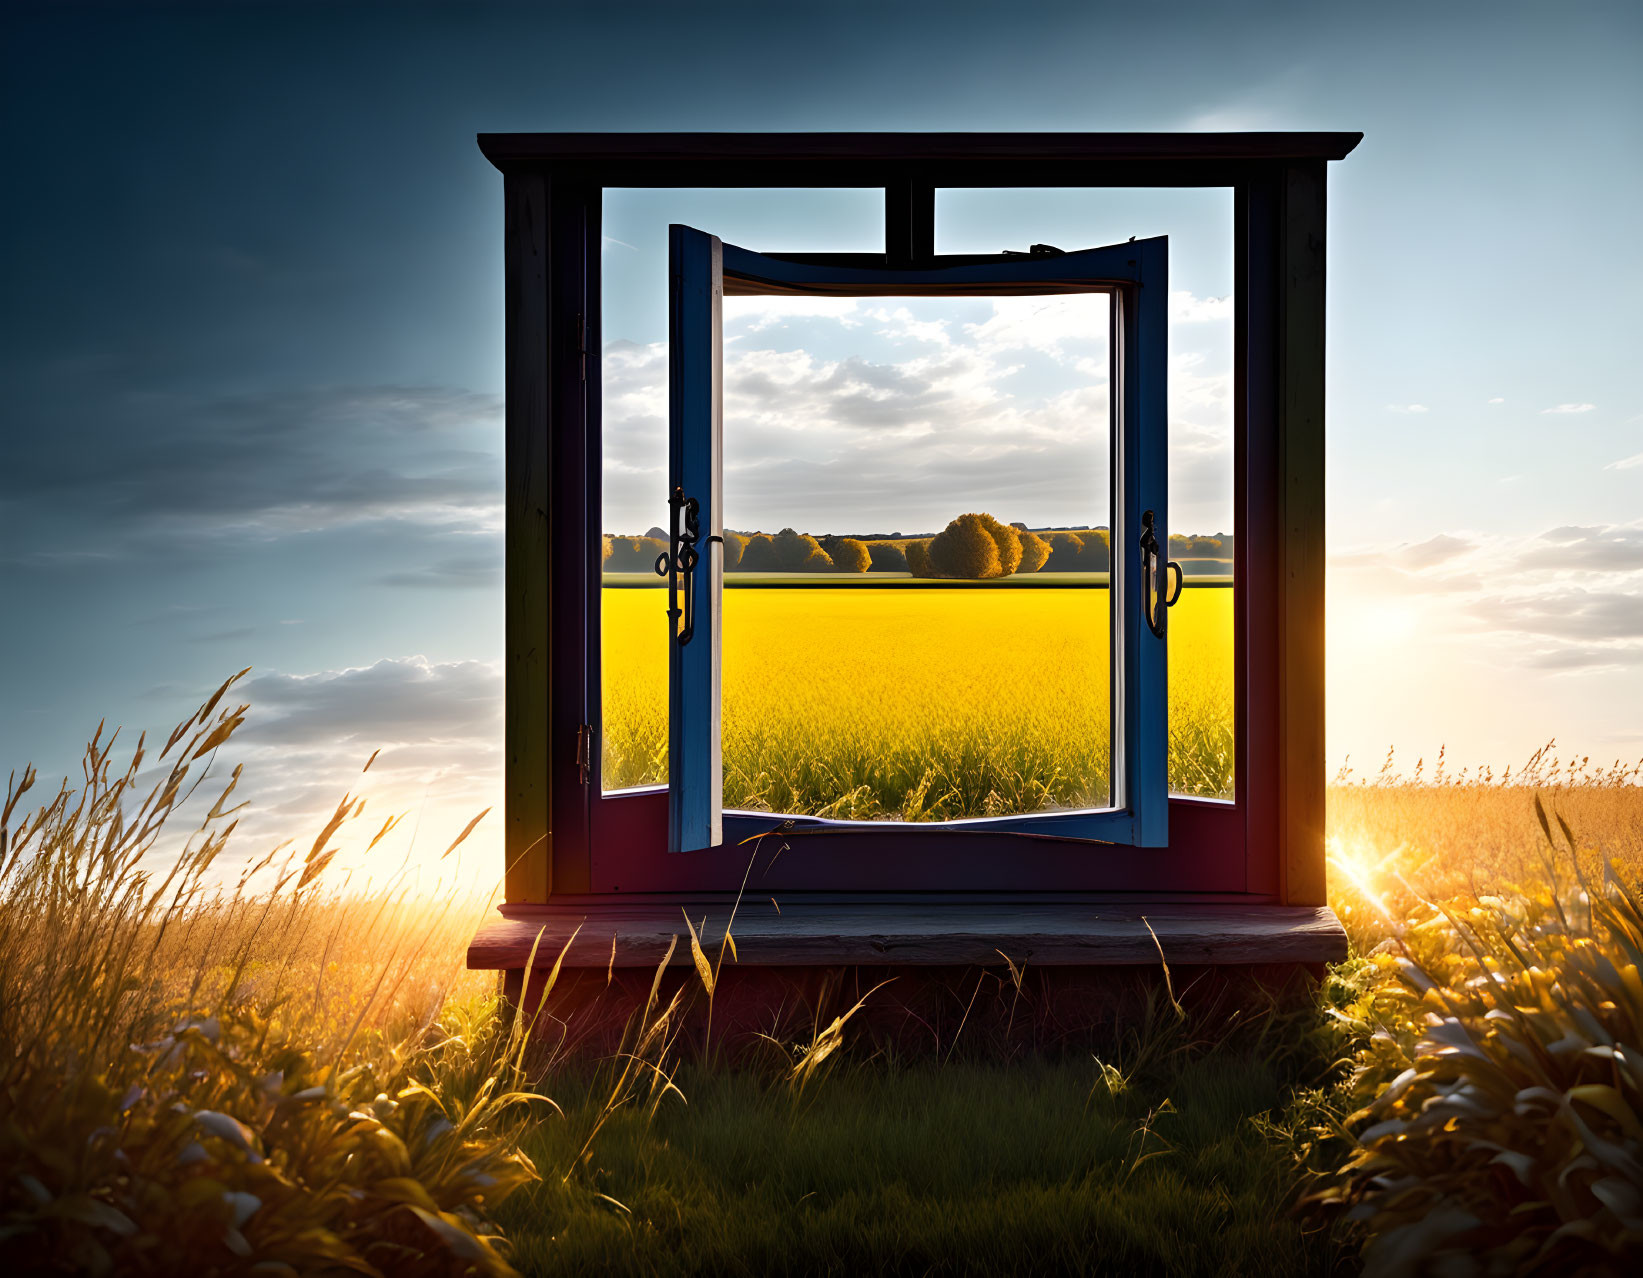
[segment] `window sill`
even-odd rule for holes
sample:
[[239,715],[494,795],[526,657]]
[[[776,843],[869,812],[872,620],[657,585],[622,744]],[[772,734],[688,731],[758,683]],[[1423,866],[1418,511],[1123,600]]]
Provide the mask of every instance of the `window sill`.
[[[989,894],[983,897],[866,897],[854,899],[744,899],[737,908],[732,932],[741,966],[905,965],[948,966],[1020,964],[1072,966],[1156,964],[1161,951],[1168,963],[1195,966],[1336,962],[1347,956],[1347,936],[1329,908],[1237,903],[1196,904],[1024,899]],[[481,927],[467,954],[470,969],[522,970],[536,945],[535,967],[550,968],[564,950],[564,965],[572,968],[655,967],[677,937],[672,963],[692,964],[685,919],[687,913],[710,954],[716,954],[733,904],[730,900],[681,897],[665,900],[513,906]]]

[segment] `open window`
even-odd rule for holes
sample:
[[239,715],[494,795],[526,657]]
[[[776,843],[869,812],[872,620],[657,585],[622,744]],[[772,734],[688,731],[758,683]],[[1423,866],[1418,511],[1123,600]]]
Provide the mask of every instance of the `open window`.
[[984,814],[921,823],[920,830],[1030,835],[1156,848],[1168,845],[1167,605],[1180,586],[1179,570],[1167,562],[1167,366],[1168,244],[1164,236],[1078,252],[938,258],[928,267],[896,270],[843,255],[778,256],[751,252],[677,224],[670,231],[669,443],[670,544],[657,566],[668,578],[670,607],[668,847],[673,851],[703,851],[770,830],[773,816],[788,830],[883,830],[900,822],[844,819],[804,812],[739,811],[725,802],[722,672],[725,640],[724,315],[725,297],[934,298],[1086,295],[1103,310],[1108,360],[1105,421],[1092,434],[1103,450],[1105,492],[1091,492],[1091,506],[1109,512],[1103,528],[1111,546],[1110,569],[1100,580],[1056,583],[1099,593],[1101,606],[1079,614],[1108,658],[1082,671],[1104,694],[1098,720],[1054,724],[1055,732],[1102,736],[1093,753],[1108,762],[1074,778],[1071,792],[1041,785],[989,806]]

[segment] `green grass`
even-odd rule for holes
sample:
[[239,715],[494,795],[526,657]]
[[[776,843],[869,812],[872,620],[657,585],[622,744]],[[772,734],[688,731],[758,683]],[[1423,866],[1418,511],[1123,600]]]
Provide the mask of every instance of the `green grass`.
[[671,1098],[648,1124],[643,1111],[624,1113],[605,1127],[588,1162],[564,1179],[602,1097],[559,1076],[554,1092],[567,1114],[544,1124],[525,1143],[545,1180],[516,1194],[499,1213],[520,1270],[546,1274],[1263,1274],[1318,1274],[1351,1269],[1341,1239],[1289,1214],[1298,1184],[1291,1125],[1298,1093],[1281,1068],[1258,1052],[1223,1049],[1156,1069],[1148,1078],[1107,1088],[1099,1062],[1089,1058],[897,1065],[880,1059],[836,1070],[803,1106],[795,1106],[786,1087],[750,1072],[686,1067],[676,1078],[689,1104]]

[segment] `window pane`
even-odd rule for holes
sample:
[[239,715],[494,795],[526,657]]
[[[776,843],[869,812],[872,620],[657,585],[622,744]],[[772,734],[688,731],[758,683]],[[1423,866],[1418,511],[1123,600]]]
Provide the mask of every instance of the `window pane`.
[[728,297],[725,302],[724,512],[727,532],[723,686],[724,806],[849,819],[947,820],[1109,806],[1112,756],[1107,528],[1110,510],[1107,294],[1054,297],[961,298]]
[[609,189],[604,192],[601,264],[601,374],[603,465],[604,586],[602,592],[602,720],[600,733],[603,785],[606,790],[667,783],[667,628],[665,584],[652,570],[667,528],[668,392],[668,224],[685,223],[746,247],[776,251],[883,251],[883,195],[881,190]]
[[1234,798],[1233,437],[1233,198],[1228,189],[952,189],[937,192],[936,227],[938,253],[991,253],[1045,242],[1069,251],[1162,234],[1169,235],[1171,284],[1169,501],[1170,557],[1183,565],[1186,584],[1169,620],[1170,738],[1169,783],[1173,794],[1229,800]]

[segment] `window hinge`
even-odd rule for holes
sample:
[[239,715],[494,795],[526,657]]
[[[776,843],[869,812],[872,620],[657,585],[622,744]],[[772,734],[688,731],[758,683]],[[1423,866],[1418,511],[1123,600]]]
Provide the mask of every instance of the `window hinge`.
[[592,760],[592,752],[593,730],[591,725],[585,723],[578,726],[577,733],[576,761],[579,773],[580,784],[586,787],[589,783]]

